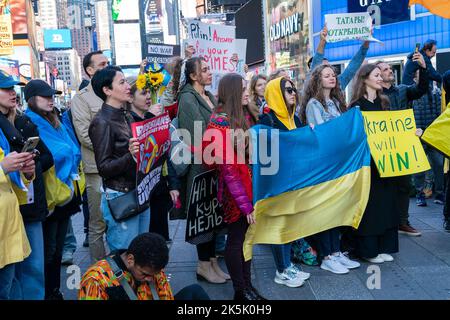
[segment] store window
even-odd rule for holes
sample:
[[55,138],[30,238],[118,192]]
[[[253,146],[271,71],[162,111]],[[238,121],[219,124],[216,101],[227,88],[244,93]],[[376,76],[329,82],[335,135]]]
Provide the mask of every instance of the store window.
[[269,63],[268,72],[271,73],[278,69],[286,69],[298,88],[302,87],[308,71],[307,66],[307,62],[309,58],[309,48],[310,44],[309,37],[309,25],[308,0],[289,1],[273,0],[266,0],[267,16],[267,29],[270,33],[266,35],[269,43],[268,62]]

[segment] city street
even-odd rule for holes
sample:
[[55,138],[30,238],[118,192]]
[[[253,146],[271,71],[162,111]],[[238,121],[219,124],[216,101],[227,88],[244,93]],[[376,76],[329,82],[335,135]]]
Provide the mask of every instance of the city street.
[[[374,271],[367,273],[370,264],[363,262],[361,267],[345,275],[335,275],[316,267],[304,266],[304,271],[311,273],[311,277],[301,288],[290,288],[274,283],[275,266],[270,249],[266,246],[257,246],[254,252],[254,257],[252,266],[253,284],[267,299],[274,300],[432,300],[450,300],[450,233],[445,232],[442,225],[442,207],[428,200],[428,207],[422,208],[416,206],[414,198],[410,203],[410,221],[413,226],[422,232],[422,237],[411,237],[400,235],[400,253],[394,256],[395,262],[380,264],[381,278],[381,289],[368,289],[367,282],[372,288]],[[185,221],[171,221],[169,227],[173,243],[170,250],[170,261],[166,271],[169,277],[172,288],[175,293],[185,286],[197,282],[195,274],[197,257],[195,247],[184,242],[185,230]],[[73,217],[73,225],[77,238],[78,248],[74,256],[74,263],[81,267],[81,272],[85,271],[89,263],[88,248],[80,247],[84,239],[83,228],[83,217],[81,213]],[[230,281],[224,285],[212,285],[199,281],[213,300],[231,300],[234,292]],[[61,289],[67,300],[76,299],[76,290],[69,290],[65,284],[67,276],[67,267],[62,268],[63,279]],[[225,267],[223,259],[219,262]]]

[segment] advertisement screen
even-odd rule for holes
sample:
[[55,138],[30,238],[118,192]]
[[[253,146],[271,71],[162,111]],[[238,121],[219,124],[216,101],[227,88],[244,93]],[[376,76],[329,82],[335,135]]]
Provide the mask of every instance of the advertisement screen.
[[120,24],[114,24],[115,45],[116,59],[116,64],[120,66],[126,66],[139,65],[142,61],[141,39],[140,36],[140,23],[122,23]]
[[0,70],[5,71],[5,72],[13,77],[15,81],[20,81],[19,65],[19,61],[11,59],[0,57]]
[[139,5],[138,0],[112,0],[112,17],[113,21],[122,21],[139,20]]
[[44,45],[45,49],[68,49],[72,48],[71,34],[69,29],[57,29],[53,30],[44,30]]
[[309,58],[309,48],[310,44],[309,35],[309,23],[308,0],[291,1],[271,0],[266,0],[268,13],[267,11],[268,22],[267,29],[269,31],[266,38],[269,43],[268,62],[270,63],[269,68],[269,73],[282,68],[288,71],[292,79],[295,79],[298,88],[302,85],[306,77],[307,69],[307,62]]

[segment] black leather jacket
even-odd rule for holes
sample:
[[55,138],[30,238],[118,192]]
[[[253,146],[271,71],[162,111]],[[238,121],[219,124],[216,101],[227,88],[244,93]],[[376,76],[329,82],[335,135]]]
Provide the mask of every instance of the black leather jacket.
[[101,110],[95,117],[89,127],[89,136],[92,142],[95,156],[96,163],[99,173],[103,180],[103,187],[126,193],[136,188],[136,163],[129,151],[129,140],[132,136],[130,124],[134,121],[126,109],[118,109],[104,103]]

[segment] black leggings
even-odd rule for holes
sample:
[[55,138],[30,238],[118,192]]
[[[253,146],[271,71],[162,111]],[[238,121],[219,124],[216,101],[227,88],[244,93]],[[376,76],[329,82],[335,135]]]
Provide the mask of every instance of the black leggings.
[[228,225],[228,234],[225,252],[225,259],[226,265],[233,283],[233,287],[236,292],[251,287],[251,260],[245,261],[243,253],[243,245],[246,232],[249,226],[246,217],[242,216],[239,220]]
[[202,262],[210,261],[211,258],[215,258],[216,256],[215,247],[216,239],[216,235],[214,235],[211,241],[196,245],[198,257],[199,261],[204,261]]
[[44,268],[45,274],[45,292],[46,298],[56,290],[60,290],[61,274],[61,268],[62,254],[70,217],[62,218],[57,218],[53,217],[43,222],[44,240],[44,246],[45,264]]
[[444,215],[444,219],[449,220],[450,220],[450,214],[449,210],[450,204],[450,174],[449,172],[446,176],[446,179],[447,181],[445,195],[446,193],[445,200],[445,204],[443,213]]

